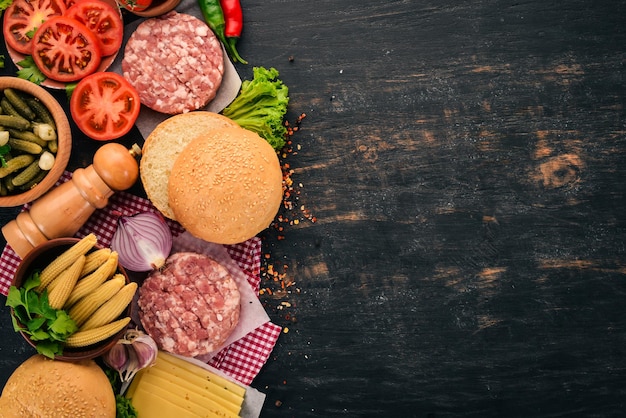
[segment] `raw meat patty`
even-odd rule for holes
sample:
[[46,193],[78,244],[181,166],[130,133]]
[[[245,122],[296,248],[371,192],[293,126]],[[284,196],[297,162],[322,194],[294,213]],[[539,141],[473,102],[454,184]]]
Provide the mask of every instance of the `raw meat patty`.
[[162,16],[148,19],[141,23],[131,35],[126,45],[122,62],[122,72],[139,93],[141,103],[158,112],[169,114],[177,114],[199,109],[207,105],[216,95],[222,80],[224,64],[221,44],[206,23],[191,15],[172,11]]
[[185,356],[193,357],[214,351],[224,343],[238,323],[240,311],[240,294],[236,283],[226,268],[208,256],[189,252],[180,252],[170,256],[161,270],[152,272],[140,287],[138,303],[140,320],[145,330],[163,350]]

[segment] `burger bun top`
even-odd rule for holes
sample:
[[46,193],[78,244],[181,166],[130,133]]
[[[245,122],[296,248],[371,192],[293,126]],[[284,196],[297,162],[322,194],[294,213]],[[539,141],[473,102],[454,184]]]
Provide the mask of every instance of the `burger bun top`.
[[253,237],[268,227],[276,216],[283,197],[282,172],[276,152],[269,143],[254,132],[239,127],[214,128],[201,134],[191,141],[177,157],[172,167],[168,185],[168,201],[177,221],[194,236],[207,241],[222,244],[233,244],[243,242]]
[[74,417],[87,416],[95,418],[116,418],[116,404],[114,392],[104,371],[92,360],[84,360],[73,362],[53,360],[37,354],[24,361],[13,373],[7,381],[0,398],[0,417]]

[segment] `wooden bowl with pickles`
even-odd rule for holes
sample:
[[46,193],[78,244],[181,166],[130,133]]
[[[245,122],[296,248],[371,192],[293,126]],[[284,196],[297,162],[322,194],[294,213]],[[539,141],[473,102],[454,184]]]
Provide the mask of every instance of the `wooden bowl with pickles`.
[[132,300],[138,285],[131,281],[125,270],[119,263],[117,253],[109,248],[98,245],[94,233],[80,238],[61,238],[53,239],[37,246],[26,255],[18,266],[7,297],[7,304],[10,308],[14,327],[39,353],[56,360],[74,361],[95,358],[107,352],[125,333],[131,320]]
[[70,157],[72,144],[71,128],[67,116],[58,101],[45,89],[29,81],[15,77],[5,76],[0,78],[0,107],[2,111],[0,115],[0,207],[18,206],[33,201],[51,189],[60,178],[67,166]]

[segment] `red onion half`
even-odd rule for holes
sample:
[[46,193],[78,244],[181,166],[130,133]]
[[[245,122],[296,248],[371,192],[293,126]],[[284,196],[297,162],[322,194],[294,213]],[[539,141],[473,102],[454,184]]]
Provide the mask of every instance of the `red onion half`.
[[172,233],[163,217],[159,213],[143,212],[129,216],[122,216],[118,218],[117,227],[111,242],[111,249],[118,253],[120,264],[126,269],[137,272],[145,272],[161,268],[164,264],[171,251],[172,245]]

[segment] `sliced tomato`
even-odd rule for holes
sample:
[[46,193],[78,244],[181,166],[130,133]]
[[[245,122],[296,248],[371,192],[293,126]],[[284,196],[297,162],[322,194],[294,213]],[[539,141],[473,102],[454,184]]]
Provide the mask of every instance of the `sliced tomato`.
[[105,141],[119,138],[128,133],[136,121],[140,111],[140,101],[138,92],[123,76],[112,72],[97,72],[83,79],[76,85],[70,100],[70,112],[79,129],[89,137],[96,140]]
[[14,0],[10,6],[4,11],[3,30],[4,37],[9,47],[23,54],[30,55],[32,42],[32,37],[36,29],[44,22],[52,17],[62,15],[66,10],[65,3],[61,0]]
[[32,56],[36,65],[47,78],[62,82],[73,82],[95,72],[99,67],[101,60],[101,54],[96,36],[86,26],[75,20],[61,15],[50,19],[43,23],[35,33],[33,40]]
[[132,12],[139,12],[143,11],[147,8],[152,4],[152,0],[118,0],[118,3],[128,10]]
[[75,19],[82,23],[95,33],[100,43],[100,49],[103,56],[115,54],[121,47],[123,39],[123,21],[119,10],[102,0],[80,0],[73,5],[66,11],[65,16]]

